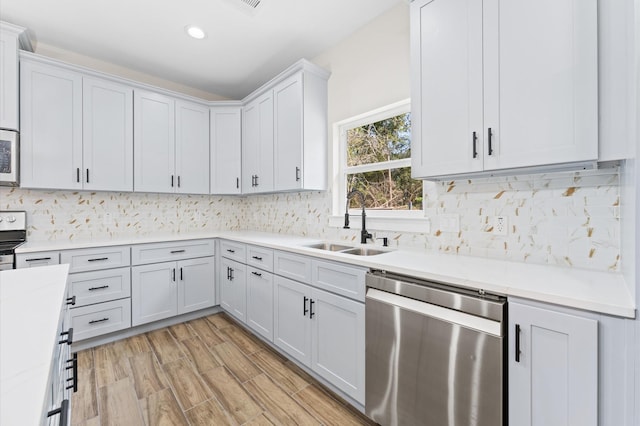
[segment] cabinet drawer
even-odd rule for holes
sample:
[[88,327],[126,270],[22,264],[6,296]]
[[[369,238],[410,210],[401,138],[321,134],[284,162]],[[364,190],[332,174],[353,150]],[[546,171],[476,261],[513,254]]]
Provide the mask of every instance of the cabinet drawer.
[[289,253],[276,251],[274,254],[274,273],[281,276],[293,279],[294,280],[306,283],[311,283],[311,259],[307,257]]
[[124,329],[131,327],[131,303],[129,298],[96,304],[70,310],[71,319],[71,323],[74,330],[74,340],[78,341]]
[[355,267],[337,263],[313,260],[312,265],[312,285],[340,295],[345,296],[363,302],[365,301],[365,277],[367,269]]
[[273,272],[273,250],[254,246],[247,246],[247,253],[246,262],[247,264],[266,271]]
[[72,274],[68,277],[69,297],[76,296],[76,304],[74,310],[82,306],[129,297],[131,293],[131,276],[129,267],[121,268],[103,271],[96,271]]
[[221,255],[226,258],[237,261],[242,263],[246,263],[246,246],[245,244],[233,242],[225,240],[221,240],[220,245]]
[[114,247],[104,247],[92,249],[82,249],[62,251],[60,258],[62,264],[66,263],[70,264],[69,273],[83,272],[104,269],[116,268],[130,265],[131,258],[129,246],[116,246]]
[[215,254],[214,240],[206,239],[208,240],[201,240],[181,241],[161,243],[144,244],[132,246],[132,264],[137,265],[155,263],[201,257],[212,256]]
[[60,251],[46,251],[44,252],[40,252],[21,254],[16,254],[16,264],[18,269],[31,267],[55,265],[60,263]]

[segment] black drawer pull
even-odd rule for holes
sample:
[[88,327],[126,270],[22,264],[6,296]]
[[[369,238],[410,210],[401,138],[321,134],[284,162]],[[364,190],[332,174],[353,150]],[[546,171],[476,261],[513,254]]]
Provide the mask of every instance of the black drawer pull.
[[476,159],[478,155],[477,150],[477,136],[476,132],[473,132],[472,135],[472,158]]
[[313,310],[313,306],[315,302],[311,299],[309,299],[310,303],[310,319],[313,318],[313,317],[315,314]]
[[76,297],[75,295],[71,297],[66,299],[66,304],[69,305],[74,306],[76,303]]
[[43,257],[41,258],[35,258],[27,259],[24,261],[28,262],[37,261],[42,261],[51,260],[51,257]]
[[306,315],[308,311],[307,306],[307,301],[310,299],[305,296],[303,298],[303,316],[307,316]]
[[176,280],[176,270],[174,267],[172,270],[172,281],[175,282]]
[[66,370],[72,369],[73,371],[73,376],[71,379],[67,379],[67,381],[69,381],[73,380],[73,384],[72,385],[67,387],[66,389],[73,389],[73,392],[77,392],[78,386],[78,363],[77,352],[73,354],[73,358],[69,360],[67,360],[67,363],[72,363],[72,365],[67,367],[66,366]]
[[515,360],[516,362],[520,362],[521,349],[520,348],[520,338],[521,328],[519,324],[515,324]]
[[107,260],[110,258],[108,257],[104,257],[102,258],[98,258],[88,259],[88,262],[103,261]]
[[234,270],[233,268],[229,268],[230,280],[231,281],[235,280],[234,279]]
[[256,260],[261,261],[263,260],[263,258],[258,256],[252,256],[252,258]]
[[493,135],[491,127],[490,129],[489,127],[487,132],[488,140],[488,155],[493,155],[492,137]]
[[67,336],[67,338],[59,341],[58,343],[61,344],[65,344],[71,345],[73,342],[73,328],[69,328],[69,330],[65,332],[61,332],[60,335],[61,336]]
[[67,399],[63,400],[60,407],[56,409],[52,410],[47,413],[47,417],[51,417],[55,415],[60,414],[59,425],[64,426],[68,424],[67,417],[68,419],[69,405],[69,401],[70,400]]
[[235,250],[231,249],[227,249],[226,251],[230,253],[235,253]]
[[104,285],[102,286],[96,287],[92,287],[87,290],[92,291],[99,290],[109,288],[109,285]]
[[183,250],[173,250],[169,252],[172,254],[183,253],[187,250],[181,249]]
[[103,318],[102,319],[89,321],[89,324],[94,324],[104,322],[104,321],[108,321],[110,319],[107,317]]
[[261,277],[262,275],[263,274],[253,271],[252,270],[252,274],[256,276]]

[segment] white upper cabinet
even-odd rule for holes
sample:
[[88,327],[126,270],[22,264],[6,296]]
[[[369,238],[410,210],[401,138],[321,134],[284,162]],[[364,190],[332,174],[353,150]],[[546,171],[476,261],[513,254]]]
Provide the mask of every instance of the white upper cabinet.
[[92,190],[133,191],[133,90],[129,87],[116,83],[93,78],[83,77],[83,188]]
[[51,63],[41,62],[34,58],[22,57],[21,62],[21,106],[22,110],[21,157],[21,182],[23,187],[40,188],[133,191],[133,92],[131,88],[114,82],[88,76]]
[[134,170],[135,174],[134,181],[134,188],[136,192],[175,192],[176,183],[175,168],[175,100],[166,96],[155,93],[136,90],[134,96]]
[[209,109],[199,104],[177,100],[171,97],[156,93],[136,90],[134,96],[134,141],[134,187],[136,192],[197,193],[209,193]]
[[209,172],[209,108],[200,104],[183,101],[176,101],[176,152],[175,156],[176,192],[183,193],[208,194],[210,177]]
[[24,33],[25,29],[17,26],[0,21],[0,128],[18,130],[19,128],[19,107],[18,60],[19,36]]
[[48,64],[21,58],[21,84],[21,186],[31,188],[82,189],[83,184],[82,169],[82,74]]
[[[305,190],[325,190],[327,185],[327,72],[313,68],[314,71],[300,71],[277,85],[274,89],[274,165],[274,183],[276,191]],[[305,64],[311,69],[311,65]]]
[[242,123],[242,189],[244,193],[272,192],[274,188],[274,164],[273,160],[274,138],[274,124],[273,91],[270,90],[248,104],[243,108]]
[[431,177],[468,174],[479,172],[598,161],[597,0],[527,1],[421,0],[411,3],[412,109],[412,169],[414,177]]
[[212,194],[241,194],[242,151],[241,146],[241,106],[236,107],[211,107],[210,112],[210,135],[211,169],[210,173],[211,179],[210,186]]

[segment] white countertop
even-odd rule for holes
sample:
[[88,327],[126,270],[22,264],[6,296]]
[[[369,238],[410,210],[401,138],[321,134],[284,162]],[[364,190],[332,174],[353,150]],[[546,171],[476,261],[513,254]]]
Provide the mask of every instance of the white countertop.
[[[60,250],[115,245],[122,245],[206,238],[223,238],[326,259],[413,276],[424,279],[444,282],[459,286],[510,296],[519,297],[612,315],[631,318],[635,317],[635,303],[622,274],[548,265],[541,265],[448,254],[438,254],[413,250],[392,250],[388,253],[372,256],[358,256],[304,247],[322,239],[248,231],[235,232],[221,232],[201,234],[178,234],[119,240],[28,243],[18,248],[16,253],[26,253],[49,250]],[[356,245],[346,241],[334,241],[339,244]]]
[[53,350],[57,345],[57,328],[65,296],[68,270],[68,264],[35,268],[4,271],[0,273],[0,334],[1,338],[0,355],[0,424],[4,426],[23,425],[40,425],[42,421],[41,417],[45,408],[44,402],[51,371]]

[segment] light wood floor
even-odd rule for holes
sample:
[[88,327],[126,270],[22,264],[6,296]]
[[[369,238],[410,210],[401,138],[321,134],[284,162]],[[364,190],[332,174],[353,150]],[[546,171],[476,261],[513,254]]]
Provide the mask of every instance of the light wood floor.
[[374,424],[344,402],[335,398],[310,376],[251,335],[224,314],[217,314],[79,352],[79,388],[72,398],[72,425],[208,425],[351,425]]

